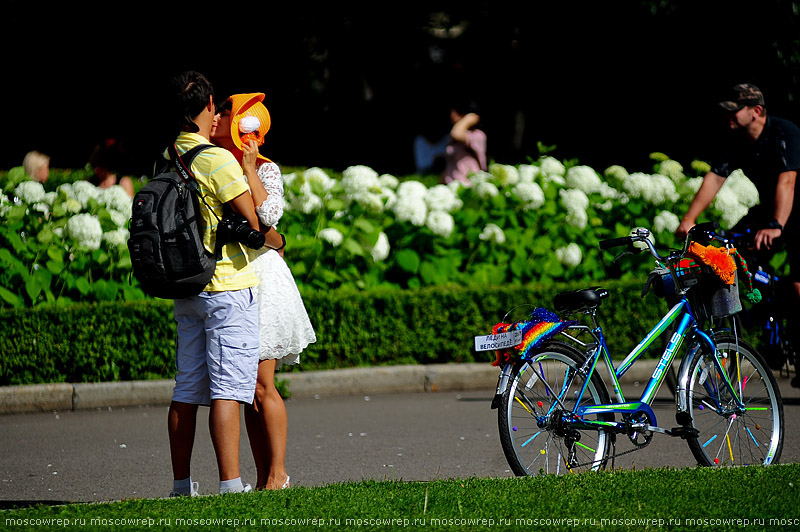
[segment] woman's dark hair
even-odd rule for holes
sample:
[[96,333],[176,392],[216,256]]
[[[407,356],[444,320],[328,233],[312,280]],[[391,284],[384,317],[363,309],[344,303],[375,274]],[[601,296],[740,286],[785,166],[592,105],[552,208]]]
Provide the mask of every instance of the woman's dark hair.
[[173,96],[175,100],[173,108],[175,112],[175,117],[181,130],[196,132],[200,130],[193,121],[203,110],[213,95],[213,87],[206,77],[195,71],[186,71],[172,79]]

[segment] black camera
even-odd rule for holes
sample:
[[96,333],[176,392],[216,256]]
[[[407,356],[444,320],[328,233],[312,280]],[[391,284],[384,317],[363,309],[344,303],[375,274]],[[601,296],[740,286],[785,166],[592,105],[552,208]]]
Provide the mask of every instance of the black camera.
[[252,249],[259,249],[263,247],[265,243],[265,235],[251,227],[248,221],[242,216],[231,212],[227,212],[220,221],[217,228],[217,241],[219,245],[226,244],[232,242],[239,242]]

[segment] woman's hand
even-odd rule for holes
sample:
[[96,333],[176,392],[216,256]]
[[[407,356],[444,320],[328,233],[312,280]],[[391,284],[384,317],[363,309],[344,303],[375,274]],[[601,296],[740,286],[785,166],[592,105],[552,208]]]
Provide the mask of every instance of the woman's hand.
[[248,143],[243,143],[242,146],[243,151],[242,166],[246,173],[250,170],[256,175],[256,167],[257,157],[259,154],[257,142],[252,140]]

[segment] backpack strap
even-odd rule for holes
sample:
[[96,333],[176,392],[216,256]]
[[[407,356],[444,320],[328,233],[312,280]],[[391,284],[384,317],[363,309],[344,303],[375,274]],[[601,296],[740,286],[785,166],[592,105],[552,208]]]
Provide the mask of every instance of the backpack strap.
[[177,152],[175,144],[169,146],[168,150],[170,157],[176,168],[179,175],[186,185],[191,187],[190,183],[195,183],[193,189],[197,189],[196,184],[194,181],[194,176],[191,171],[191,165],[194,159],[201,151],[213,147],[213,145],[205,144],[201,144],[189,150],[181,156]]

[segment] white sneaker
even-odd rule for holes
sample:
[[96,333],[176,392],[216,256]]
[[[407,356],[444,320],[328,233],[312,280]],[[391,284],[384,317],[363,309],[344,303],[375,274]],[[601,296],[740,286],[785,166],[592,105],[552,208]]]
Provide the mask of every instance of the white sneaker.
[[242,493],[248,493],[253,491],[252,486],[249,484],[245,484],[243,488]]
[[190,488],[190,493],[183,493],[174,491],[170,493],[169,497],[175,497],[188,496],[193,497],[198,496],[199,492],[199,482],[192,482]]

